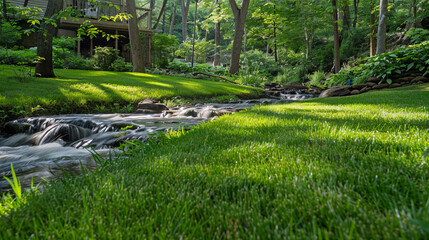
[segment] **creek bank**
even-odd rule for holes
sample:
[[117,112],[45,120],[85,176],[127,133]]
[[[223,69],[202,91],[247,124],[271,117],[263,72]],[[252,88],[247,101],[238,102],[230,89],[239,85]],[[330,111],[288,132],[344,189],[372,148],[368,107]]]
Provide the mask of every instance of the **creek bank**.
[[369,91],[378,90],[389,88],[394,88],[416,84],[429,83],[429,78],[424,76],[423,73],[417,72],[406,72],[406,73],[390,76],[391,81],[390,85],[380,78],[372,77],[367,79],[366,83],[362,84],[334,86],[328,89],[323,90],[320,88],[314,86],[310,87],[297,83],[292,83],[281,86],[280,83],[266,83],[264,91],[265,95],[271,98],[275,98],[285,100],[303,100],[303,99],[319,97],[321,98],[326,97],[336,97],[361,94]]
[[408,72],[398,75],[394,75],[390,77],[392,83],[387,83],[380,78],[372,77],[367,79],[366,83],[353,85],[335,86],[325,90],[321,93],[319,97],[332,97],[354,95],[361,94],[369,91],[378,90],[389,88],[394,88],[416,84],[429,83],[429,78],[423,76],[423,73],[415,72]]
[[[143,100],[139,107],[163,109],[162,112],[156,113],[152,112],[127,114],[80,114],[36,117],[14,120],[5,124],[5,131],[0,137],[0,176],[6,176],[11,178],[10,164],[14,164],[14,169],[24,188],[28,188],[33,177],[35,184],[42,182],[42,179],[52,180],[66,172],[75,175],[81,173],[82,167],[95,170],[97,163],[93,157],[93,152],[88,149],[93,149],[105,159],[113,158],[121,152],[117,147],[127,142],[134,141],[146,142],[152,134],[169,130],[183,129],[188,130],[201,123],[215,119],[219,116],[241,111],[257,105],[276,104],[284,101],[277,99],[262,99],[229,101],[224,103],[198,104],[191,107],[174,107],[168,109],[153,100]],[[11,191],[10,187],[7,181],[1,177],[0,182],[0,192]]]

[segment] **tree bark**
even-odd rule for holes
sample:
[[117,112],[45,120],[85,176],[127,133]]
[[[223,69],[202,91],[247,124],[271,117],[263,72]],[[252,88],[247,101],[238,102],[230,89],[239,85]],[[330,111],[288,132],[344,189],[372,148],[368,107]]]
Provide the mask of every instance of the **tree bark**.
[[353,0],[354,6],[354,17],[353,24],[353,28],[356,28],[357,22],[358,8],[360,0]]
[[185,5],[185,3],[184,0],[181,0],[182,19],[182,41],[185,42],[187,38],[187,20],[190,3],[190,0],[187,0]]
[[376,54],[384,53],[385,49],[386,33],[387,12],[387,10],[388,0],[380,0],[379,22],[378,28],[377,39],[377,47]]
[[24,5],[23,3],[23,7],[27,7],[28,3],[28,0],[25,0]]
[[7,13],[7,9],[6,0],[4,0],[2,1],[3,13],[3,19],[6,21],[8,21]]
[[371,25],[370,42],[370,56],[374,56],[376,53],[376,44],[375,29],[375,16],[374,7],[372,4],[371,9]]
[[176,3],[174,3],[174,7],[173,12],[171,18],[169,33],[169,35],[173,35],[173,31],[175,19],[176,13]]
[[130,42],[130,47],[132,59],[133,68],[133,72],[145,72],[144,60],[144,56],[143,51],[141,40],[137,23],[137,19],[136,8],[135,0],[126,0],[127,10],[128,8],[128,13],[132,16],[128,21],[129,36]]
[[229,0],[234,16],[235,28],[233,44],[232,49],[231,59],[229,73],[234,74],[238,73],[239,69],[239,64],[242,45],[244,30],[246,17],[250,1],[251,0],[243,0],[242,2],[241,9],[238,8],[235,0]]
[[277,40],[276,27],[276,23],[275,21],[273,22],[274,28],[273,34],[274,36],[274,55],[275,61],[277,64],[278,60],[277,45]]
[[333,9],[333,20],[334,40],[334,72],[337,73],[340,71],[340,60],[339,45],[339,41],[338,22],[337,4],[336,0],[331,0],[332,5]]
[[[215,66],[219,66],[220,64],[220,28],[220,24],[219,19],[215,24],[215,52],[214,61],[213,65]],[[220,10],[219,2],[220,1],[216,0],[216,4],[217,12],[218,14]]]
[[[35,75],[37,77],[45,77],[50,78],[55,76],[53,68],[52,45],[53,38],[57,33],[57,27],[45,21],[43,21],[41,25],[41,31],[38,32],[37,43],[37,56],[42,59],[36,64]],[[44,17],[47,18],[51,18],[61,10],[63,6],[63,2],[56,0],[48,0],[47,6]],[[56,19],[56,24],[58,25],[60,19]]]
[[163,0],[162,6],[156,21],[155,26],[154,24],[153,29],[156,29],[164,12],[165,10],[166,5],[168,1],[169,0]]

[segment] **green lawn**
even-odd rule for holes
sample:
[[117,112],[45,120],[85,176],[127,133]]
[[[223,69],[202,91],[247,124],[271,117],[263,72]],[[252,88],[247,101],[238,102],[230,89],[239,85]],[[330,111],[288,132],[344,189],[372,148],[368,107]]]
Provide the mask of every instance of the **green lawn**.
[[57,78],[50,79],[42,78],[34,78],[19,82],[13,70],[19,68],[5,65],[0,65],[0,108],[6,106],[29,106],[33,107],[38,105],[45,106],[60,105],[65,102],[79,104],[86,104],[87,102],[108,103],[134,103],[146,98],[163,99],[179,96],[186,98],[199,98],[223,95],[245,95],[249,97],[256,97],[261,90],[254,88],[236,85],[228,83],[166,76],[140,73],[95,71],[56,69],[55,71]]
[[145,238],[176,239],[227,238],[256,239],[294,238],[303,239],[425,239],[429,233],[429,158],[423,156],[429,145],[429,84],[398,89],[372,92],[351,97],[318,99],[302,102],[259,107],[202,124],[188,132],[173,132],[150,143],[129,151],[127,157],[107,162],[105,167],[89,175],[66,179],[46,189],[41,195],[30,197],[26,205],[0,219],[0,239],[52,238],[69,239],[98,238],[126,239]]

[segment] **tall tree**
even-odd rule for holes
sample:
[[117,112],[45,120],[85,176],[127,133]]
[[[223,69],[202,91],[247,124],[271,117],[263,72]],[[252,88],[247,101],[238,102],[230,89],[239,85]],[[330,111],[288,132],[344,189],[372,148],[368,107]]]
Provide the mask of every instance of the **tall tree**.
[[[221,38],[220,31],[220,19],[216,19],[218,20],[215,23],[215,52],[213,65],[215,66],[219,66],[220,64],[220,36]],[[219,15],[220,11],[220,9],[219,0],[216,0],[216,14]]]
[[41,59],[36,65],[35,73],[36,77],[55,77],[53,69],[52,44],[53,38],[57,33],[57,27],[59,20],[55,15],[59,13],[63,6],[63,0],[48,0],[47,7],[44,16],[45,20],[41,23],[41,31],[39,31],[37,39],[37,56],[41,58]]
[[250,1],[251,0],[243,0],[240,9],[238,7],[235,0],[229,0],[232,11],[234,15],[235,29],[232,50],[231,59],[229,73],[236,74],[239,70],[239,64],[242,45],[244,30],[246,17]]
[[187,38],[187,20],[189,9],[190,4],[190,0],[186,0],[186,5],[184,1],[185,0],[179,0],[181,1],[182,19],[182,38],[183,42],[185,42]]
[[169,33],[169,35],[172,35],[173,34],[173,30],[175,21],[176,11],[176,2],[174,2],[173,12],[171,18]]
[[338,22],[338,16],[337,5],[337,1],[335,0],[331,0],[331,2],[333,10],[333,20],[334,40],[334,72],[337,73],[340,71],[340,60],[339,41]]
[[358,16],[358,8],[360,1],[361,0],[353,0],[354,9],[354,13],[353,28],[356,28]]
[[376,54],[384,53],[385,49],[386,35],[386,30],[387,14],[387,10],[388,0],[380,0],[379,22],[378,28],[377,39],[377,43]]
[[8,20],[7,11],[7,5],[6,0],[4,0],[2,1],[3,19],[7,21]]
[[371,27],[370,36],[370,56],[374,56],[376,53],[376,49],[377,41],[375,33],[375,2],[373,1],[371,1],[371,14],[370,23]]
[[131,14],[132,17],[128,20],[128,24],[130,44],[132,58],[133,68],[133,72],[145,72],[144,61],[143,62],[144,56],[144,55],[140,36],[137,21],[136,7],[135,0],[126,0],[126,3],[129,14]]
[[156,29],[160,21],[160,20],[164,13],[168,0],[163,0],[162,6],[156,21],[155,26],[154,24],[153,29]]

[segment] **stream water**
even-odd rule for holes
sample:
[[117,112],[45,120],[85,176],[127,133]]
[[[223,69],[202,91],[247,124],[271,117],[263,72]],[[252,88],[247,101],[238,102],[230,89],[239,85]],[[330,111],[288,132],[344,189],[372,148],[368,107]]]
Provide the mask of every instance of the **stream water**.
[[224,103],[198,104],[192,107],[182,107],[172,108],[160,114],[81,114],[37,117],[21,119],[6,123],[5,132],[0,135],[0,193],[11,190],[10,185],[2,176],[11,177],[11,163],[24,188],[28,188],[32,178],[36,184],[45,179],[49,181],[61,175],[65,171],[73,175],[80,174],[82,167],[94,169],[97,165],[92,156],[91,148],[103,157],[113,157],[120,152],[116,147],[127,141],[135,140],[146,141],[151,133],[163,131],[170,129],[175,130],[181,128],[189,129],[202,122],[214,119],[218,116],[235,112],[250,108],[256,105],[295,101],[304,99],[309,97],[300,95],[293,98],[289,96],[279,99],[265,99],[247,100]]

